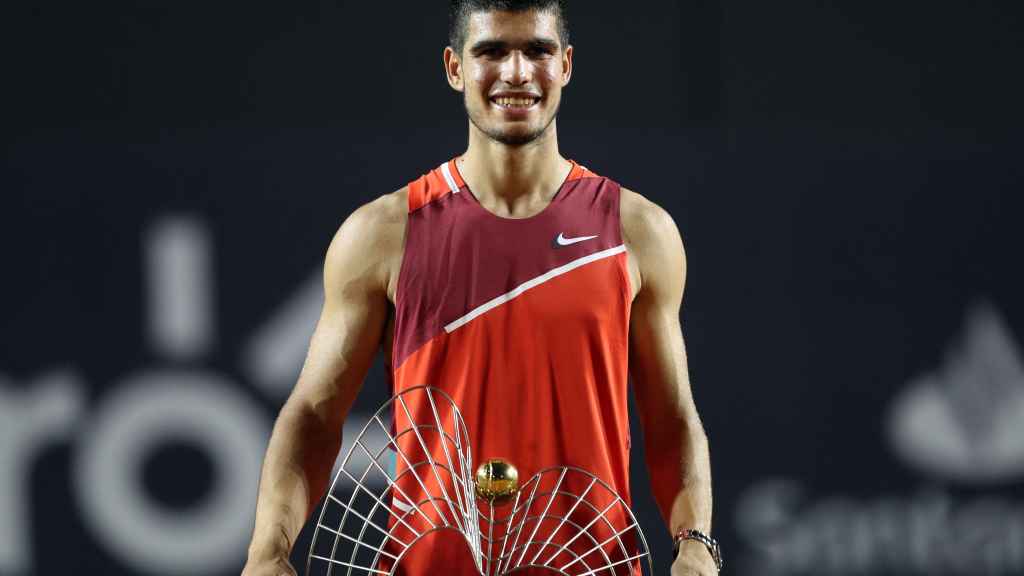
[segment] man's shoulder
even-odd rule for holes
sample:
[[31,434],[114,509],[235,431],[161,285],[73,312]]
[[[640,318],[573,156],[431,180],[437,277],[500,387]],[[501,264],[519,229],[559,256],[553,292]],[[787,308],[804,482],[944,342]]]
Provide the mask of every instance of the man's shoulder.
[[368,224],[377,225],[384,225],[400,223],[404,223],[408,212],[408,186],[404,186],[396,191],[384,194],[364,204],[355,210],[351,217],[363,220]]
[[[620,199],[620,220],[625,243],[632,258],[636,261],[642,289],[653,286],[657,292],[659,286],[673,285],[678,280],[685,277],[685,252],[679,230],[672,217],[665,209],[638,193],[622,188]],[[681,283],[678,288],[681,294]]]
[[678,229],[671,215],[663,208],[639,193],[622,187],[620,195],[620,221],[628,244],[635,245],[643,245],[649,242],[664,241],[666,236],[678,235]]
[[384,194],[357,207],[341,224],[338,233],[351,237],[353,233],[357,234],[365,241],[377,248],[388,247],[396,237],[401,239],[405,226],[408,210],[408,191],[407,186],[393,192]]
[[384,194],[356,208],[341,224],[328,249],[325,266],[328,271],[328,282],[334,276],[330,271],[349,273],[359,272],[362,278],[381,288],[390,286],[396,264],[400,264],[407,213],[407,189],[403,187],[395,192]]

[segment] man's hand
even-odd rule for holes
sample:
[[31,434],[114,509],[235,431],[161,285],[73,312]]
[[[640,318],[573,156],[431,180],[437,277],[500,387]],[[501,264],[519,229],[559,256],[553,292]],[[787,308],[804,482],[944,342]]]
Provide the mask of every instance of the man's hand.
[[691,540],[686,540],[681,543],[679,552],[671,568],[671,576],[717,576],[718,572],[716,565],[710,553],[702,543]]
[[249,559],[242,572],[242,576],[297,576],[297,572],[291,565],[286,558],[278,557],[277,558],[262,560]]

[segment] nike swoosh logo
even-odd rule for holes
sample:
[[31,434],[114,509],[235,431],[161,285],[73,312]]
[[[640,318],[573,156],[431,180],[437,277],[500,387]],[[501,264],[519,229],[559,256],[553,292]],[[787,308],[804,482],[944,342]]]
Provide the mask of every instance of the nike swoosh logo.
[[565,238],[562,232],[555,238],[555,247],[567,246],[588,240],[593,239],[598,237],[597,235],[580,237],[572,238]]

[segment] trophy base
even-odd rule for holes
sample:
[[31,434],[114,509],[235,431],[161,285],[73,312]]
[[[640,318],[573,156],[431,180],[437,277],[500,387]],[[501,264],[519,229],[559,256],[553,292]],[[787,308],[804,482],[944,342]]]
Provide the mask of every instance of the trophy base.
[[382,562],[377,569],[398,576],[436,576],[441,573],[456,576],[480,576],[480,572],[477,568],[472,551],[461,532],[451,529],[439,529],[421,537],[401,555],[396,567],[392,561]]

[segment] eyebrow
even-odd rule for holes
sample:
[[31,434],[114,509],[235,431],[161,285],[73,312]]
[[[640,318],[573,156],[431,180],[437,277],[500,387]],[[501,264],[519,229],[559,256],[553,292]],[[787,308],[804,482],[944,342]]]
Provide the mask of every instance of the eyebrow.
[[[475,56],[493,49],[500,50],[507,50],[511,45],[510,43],[502,40],[482,40],[473,44],[470,48],[470,54]],[[534,38],[524,44],[528,48],[538,49],[554,53],[558,51],[558,43],[552,40],[543,38]]]

